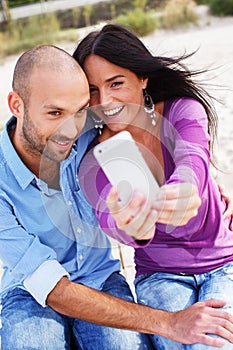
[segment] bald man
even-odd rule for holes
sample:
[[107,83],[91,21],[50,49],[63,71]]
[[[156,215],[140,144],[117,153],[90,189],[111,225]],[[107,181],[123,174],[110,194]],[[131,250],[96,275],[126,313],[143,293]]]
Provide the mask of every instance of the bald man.
[[120,262],[112,257],[110,243],[107,238],[100,230],[92,209],[80,190],[77,177],[79,164],[89,144],[96,135],[96,130],[88,127],[86,116],[89,103],[89,88],[85,75],[77,63],[68,53],[54,46],[40,46],[26,52],[20,57],[16,65],[13,78],[13,91],[9,93],[8,104],[13,116],[7,123],[1,135],[0,150],[0,256],[4,269],[1,288],[2,318],[2,350],[38,349],[43,350],[78,349],[112,350],[153,349],[146,335],[138,332],[156,333],[184,343],[207,342],[204,334],[213,331],[213,324],[219,329],[214,332],[232,341],[233,317],[215,308],[224,306],[224,302],[210,301],[195,304],[189,309],[176,313],[168,313],[133,303],[133,298],[128,285],[120,272]]

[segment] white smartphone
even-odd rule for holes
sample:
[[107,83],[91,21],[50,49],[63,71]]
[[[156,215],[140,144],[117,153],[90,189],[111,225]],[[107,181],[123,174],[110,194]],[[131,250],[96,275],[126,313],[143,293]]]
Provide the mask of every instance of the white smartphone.
[[96,159],[108,178],[111,184],[117,187],[120,198],[126,204],[131,198],[133,191],[136,189],[145,195],[147,199],[153,201],[159,189],[159,185],[150,170],[135,142],[131,135],[128,131],[123,131],[102,142],[95,147],[93,152]]

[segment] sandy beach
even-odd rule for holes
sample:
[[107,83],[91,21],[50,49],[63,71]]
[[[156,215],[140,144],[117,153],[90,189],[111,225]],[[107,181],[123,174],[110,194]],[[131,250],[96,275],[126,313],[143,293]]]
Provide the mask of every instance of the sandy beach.
[[[219,183],[225,185],[227,191],[233,195],[233,144],[232,140],[233,130],[233,58],[233,17],[221,18],[213,17],[208,15],[205,6],[198,6],[199,18],[199,26],[193,26],[186,29],[180,29],[175,31],[169,30],[157,30],[152,34],[142,39],[150,50],[156,55],[176,56],[188,52],[198,50],[194,56],[190,58],[187,62],[190,68],[195,69],[209,68],[212,69],[201,78],[208,84],[208,91],[222,101],[222,104],[216,103],[216,108],[218,112],[219,118],[218,141],[216,145],[215,156],[218,167],[223,171],[213,171]],[[0,124],[5,122],[10,116],[7,104],[7,97],[8,93],[11,89],[11,83],[14,66],[19,56],[20,55],[16,55],[5,58],[0,61]],[[133,281],[132,249],[124,247],[122,252],[124,257],[125,268],[125,274],[129,280]],[[60,46],[72,53],[75,47],[75,43],[67,43]],[[84,29],[78,32],[80,39],[87,34],[88,29]]]
[[224,184],[228,191],[233,195],[233,144],[232,140],[233,130],[233,55],[233,17],[219,18],[207,15],[206,10],[204,6],[200,6],[200,24],[198,28],[194,27],[187,30],[167,31],[162,31],[146,37],[144,41],[154,54],[159,55],[170,55],[174,56],[182,54],[186,51],[186,53],[198,50],[196,54],[187,61],[189,67],[195,69],[210,68],[209,72],[202,76],[202,81],[206,84],[207,90],[222,103],[214,103],[219,117],[218,136],[214,155],[218,166],[221,171],[213,170],[213,175],[216,176],[218,183]]
[[[192,26],[187,29],[169,30],[158,30],[143,39],[149,49],[156,55],[161,55],[174,56],[193,51],[198,50],[196,54],[186,62],[193,69],[209,68],[212,69],[201,78],[207,84],[209,92],[222,101],[222,104],[216,103],[216,107],[219,117],[218,142],[216,145],[215,154],[218,166],[223,172],[214,172],[218,179],[218,181],[226,186],[227,190],[233,194],[233,145],[232,141],[233,129],[233,58],[233,17],[218,18],[218,17],[209,16],[205,6],[198,6],[199,20],[199,26]],[[0,61],[0,123],[4,123],[9,118],[10,114],[7,104],[7,97],[8,93],[11,89],[11,82],[14,66],[19,56],[20,55],[16,55],[5,58]],[[76,43],[68,43],[60,46],[68,51],[72,53]],[[79,30],[79,38],[87,34],[88,29]]]
[[[148,36],[142,39],[149,49],[156,55],[176,56],[188,52],[198,50],[194,56],[186,62],[193,69],[211,68],[211,70],[203,76],[203,80],[208,84],[208,91],[222,101],[222,104],[216,103],[216,107],[219,117],[218,140],[215,150],[215,156],[218,166],[222,171],[215,171],[212,173],[216,176],[218,183],[225,185],[227,191],[233,196],[233,143],[232,139],[233,131],[233,27],[233,17],[221,18],[212,17],[208,15],[204,6],[200,6],[198,9],[200,19],[198,28],[193,26],[187,29],[180,29],[175,31],[167,30],[159,30]],[[19,55],[15,55],[0,60],[0,127],[11,116],[7,104],[7,97],[8,93],[11,89],[12,76],[14,67]],[[129,283],[133,286],[134,273],[133,258],[133,249],[128,247],[121,247],[125,266],[124,272]],[[72,53],[76,43],[67,43],[59,46]],[[80,39],[87,34],[88,29],[84,29],[78,32]],[[119,255],[119,250],[115,247],[115,255]]]

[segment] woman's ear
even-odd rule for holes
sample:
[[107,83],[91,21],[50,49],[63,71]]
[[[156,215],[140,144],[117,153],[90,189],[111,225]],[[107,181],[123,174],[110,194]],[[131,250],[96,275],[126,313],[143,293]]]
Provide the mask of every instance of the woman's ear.
[[13,91],[8,94],[8,105],[11,112],[15,117],[19,119],[23,117],[24,111],[24,103],[20,96],[19,97],[18,93]]
[[142,89],[146,89],[147,87],[148,82],[148,78],[146,77],[145,77],[141,79],[142,81]]

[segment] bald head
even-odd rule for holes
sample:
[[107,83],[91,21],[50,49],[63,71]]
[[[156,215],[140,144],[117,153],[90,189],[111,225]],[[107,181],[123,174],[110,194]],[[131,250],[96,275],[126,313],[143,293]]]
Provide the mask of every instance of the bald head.
[[28,101],[30,94],[31,81],[29,80],[35,71],[40,72],[49,70],[58,73],[65,73],[63,74],[78,72],[82,75],[84,74],[81,68],[78,63],[74,60],[72,56],[65,51],[59,48],[52,45],[42,45],[44,46],[39,46],[25,52],[18,60],[15,67],[13,78],[12,87],[15,92],[17,92],[24,102]]

